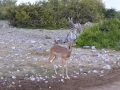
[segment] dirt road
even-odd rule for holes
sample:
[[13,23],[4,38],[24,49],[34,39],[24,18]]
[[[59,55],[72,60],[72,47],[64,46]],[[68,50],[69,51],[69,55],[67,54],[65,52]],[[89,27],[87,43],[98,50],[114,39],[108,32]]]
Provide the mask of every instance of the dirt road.
[[26,77],[17,77],[16,79],[10,78],[5,78],[0,80],[0,90],[119,90],[120,88],[120,68],[116,68],[118,69],[113,69],[108,72],[107,73],[105,76],[100,77],[99,75],[91,73],[85,75],[82,73],[76,78],[72,78],[68,80],[69,79],[62,79],[59,77],[60,78],[50,79],[50,78],[45,80],[44,82],[44,80],[40,81],[32,81]]

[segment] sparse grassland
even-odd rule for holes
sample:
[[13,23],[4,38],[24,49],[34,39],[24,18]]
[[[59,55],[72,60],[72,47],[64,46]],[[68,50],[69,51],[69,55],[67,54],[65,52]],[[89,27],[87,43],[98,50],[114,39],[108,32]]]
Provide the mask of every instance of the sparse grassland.
[[[49,49],[55,44],[54,42],[54,38],[64,35],[64,36],[68,34],[68,31],[66,30],[37,30],[39,29],[34,30],[30,30],[14,28],[1,28],[0,31],[1,32],[0,37],[0,77],[4,77],[21,76],[28,76],[37,75],[46,76],[50,76],[54,75],[54,72],[52,63],[49,64],[48,72],[46,73],[45,74],[45,69],[46,63],[48,59],[49,55]],[[109,50],[109,49],[105,51],[109,51],[106,53],[100,53],[102,52],[101,49],[97,49],[97,53],[101,54],[99,55],[101,56],[94,56],[91,50],[92,49],[73,48],[73,50],[71,56],[68,61],[68,74],[71,75],[74,73],[77,73],[86,72],[98,69],[99,71],[99,68],[102,69],[102,67],[108,64],[112,67],[119,67],[118,62],[119,64],[120,56],[119,51]],[[59,59],[56,62],[56,67],[59,75],[60,74],[61,74],[62,69],[62,65],[61,58],[57,58]],[[44,52],[37,52],[34,50],[39,48],[43,48]],[[87,34],[87,30],[83,33],[82,33],[78,40],[78,42],[80,38]],[[93,34],[91,30],[88,32],[92,33],[89,35],[93,35]],[[86,39],[88,37],[86,36],[82,39]],[[98,28],[96,25],[94,28]],[[119,42],[118,45],[119,47]]]

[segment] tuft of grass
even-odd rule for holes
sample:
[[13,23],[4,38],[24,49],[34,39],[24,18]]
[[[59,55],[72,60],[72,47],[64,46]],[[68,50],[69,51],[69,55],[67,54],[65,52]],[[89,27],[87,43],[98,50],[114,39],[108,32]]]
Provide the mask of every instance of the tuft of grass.
[[111,49],[120,50],[119,44],[120,44],[120,21],[117,19],[112,19],[108,20],[105,20],[89,28],[85,28],[83,32],[78,38],[76,41],[76,47],[82,47],[87,45],[90,46],[96,46],[96,48],[104,48]]
[[29,52],[33,55],[37,55],[44,56],[49,55],[49,52],[47,51],[41,52],[31,51]]
[[51,37],[46,35],[45,36],[46,39],[51,39]]
[[22,75],[24,76],[28,76],[29,77],[33,75],[34,75],[34,73],[30,71],[26,71],[28,72],[23,72]]

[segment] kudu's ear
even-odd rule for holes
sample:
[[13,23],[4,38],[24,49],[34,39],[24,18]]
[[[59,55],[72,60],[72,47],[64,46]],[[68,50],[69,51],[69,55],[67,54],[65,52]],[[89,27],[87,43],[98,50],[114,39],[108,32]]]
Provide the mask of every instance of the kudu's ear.
[[71,21],[73,21],[73,17],[71,17]]

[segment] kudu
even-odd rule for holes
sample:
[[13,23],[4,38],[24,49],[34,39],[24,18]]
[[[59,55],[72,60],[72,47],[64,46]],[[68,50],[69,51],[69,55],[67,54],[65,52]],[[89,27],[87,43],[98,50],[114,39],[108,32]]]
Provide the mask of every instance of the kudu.
[[[64,62],[66,63],[66,76],[67,76],[67,78],[69,78],[69,76],[68,76],[68,59],[70,56],[72,51],[72,46],[76,44],[72,42],[72,43],[66,43],[68,47],[68,48],[66,48],[59,45],[55,45],[50,49],[50,56],[48,60],[47,65],[46,65],[46,72],[47,72],[48,65],[52,59],[53,59],[52,63],[53,62],[54,71],[55,71],[55,73],[57,74],[56,67],[55,67],[55,62],[58,57],[61,57],[62,60],[62,76],[64,78]],[[54,58],[54,59],[53,58]]]

